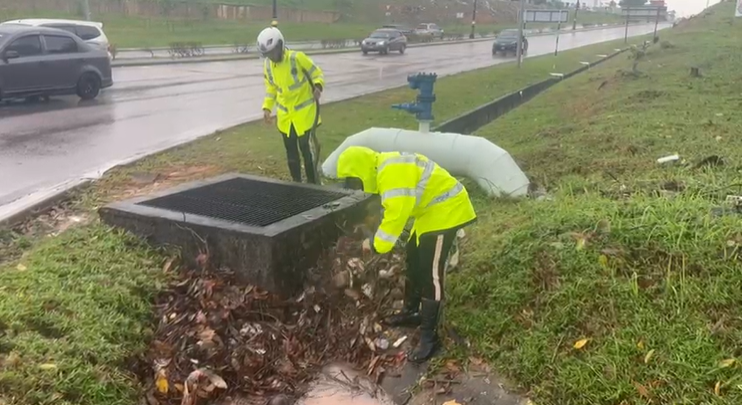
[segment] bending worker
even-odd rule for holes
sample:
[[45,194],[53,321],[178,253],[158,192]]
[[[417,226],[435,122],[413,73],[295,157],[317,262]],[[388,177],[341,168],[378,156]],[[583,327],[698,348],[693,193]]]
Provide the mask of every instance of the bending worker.
[[466,190],[463,185],[445,170],[426,157],[418,154],[397,152],[379,153],[369,148],[353,146],[348,148],[340,154],[337,166],[337,178],[346,179],[346,184],[361,181],[364,192],[380,194],[383,210],[383,219],[373,238],[364,242],[364,250],[383,254],[392,250],[410,218],[414,218],[414,223],[406,249],[406,274],[403,310],[398,314],[388,317],[385,322],[392,326],[421,326],[421,337],[418,346],[410,355],[410,361],[422,362],[430,358],[439,347],[438,324],[444,293],[445,264],[458,230],[476,220],[476,215]]
[[293,181],[302,182],[300,151],[303,158],[307,182],[317,184],[319,180],[316,165],[318,157],[314,155],[312,134],[313,126],[321,124],[317,105],[324,87],[323,71],[304,53],[287,49],[281,31],[274,27],[268,27],[260,33],[257,40],[258,49],[265,58],[264,65],[264,76],[266,92],[262,107],[266,124],[272,122],[271,116],[274,106],[277,111],[277,126],[282,135],[286,151],[289,169]]

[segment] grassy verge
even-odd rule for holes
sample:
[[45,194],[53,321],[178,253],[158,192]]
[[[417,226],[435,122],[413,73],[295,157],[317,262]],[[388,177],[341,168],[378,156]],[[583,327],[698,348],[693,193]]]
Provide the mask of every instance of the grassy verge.
[[[737,67],[742,63],[742,27],[732,23],[733,6],[725,2],[704,18],[699,17],[663,36],[666,41],[648,50],[633,74],[630,61],[623,57],[560,85],[478,132],[513,153],[534,180],[548,189],[552,199],[479,206],[482,222],[472,230],[465,271],[451,283],[451,317],[500,369],[529,389],[536,404],[742,404],[742,365],[737,360],[742,354],[742,326],[740,292],[742,281],[740,214],[714,215],[728,194],[741,195],[739,163],[742,157],[741,123],[735,118],[742,90]],[[676,164],[657,164],[657,158],[678,153],[683,161]],[[700,67],[703,77],[690,77],[689,68]]]
[[[160,279],[155,270],[163,261],[141,246],[93,221],[51,238],[39,238],[4,235],[6,256],[21,257],[0,267],[0,354],[3,359],[0,368],[0,399],[12,398],[19,404],[38,403],[56,398],[80,405],[129,403],[137,389],[118,368],[129,355],[142,349],[147,336],[147,303]],[[134,165],[114,170],[75,202],[69,210],[81,212],[68,218],[89,218],[95,215],[90,210],[108,201],[128,197],[187,180],[209,176],[223,172],[238,171],[287,178],[284,153],[274,128],[255,123],[243,126],[144,160]],[[439,80],[435,108],[436,117],[441,121],[548,76],[554,65],[565,71],[579,67],[579,60],[593,60],[617,45],[608,43],[564,52],[559,55],[529,59],[520,71],[511,63]],[[323,107],[324,124],[321,135],[324,150],[329,152],[348,135],[374,125],[416,127],[412,117],[391,109],[389,105],[414,98],[414,91],[402,88]],[[32,228],[45,235],[66,228],[70,222],[61,215]],[[46,336],[30,327],[38,317],[56,333]],[[153,173],[159,179],[151,184]]]
[[149,333],[146,329],[151,316],[151,302],[162,281],[160,259],[140,242],[112,230],[97,226],[71,229],[57,237],[48,239],[27,252],[25,256],[11,267],[0,267],[0,404],[111,404],[130,405],[138,400],[137,384],[126,370],[145,346]]
[[[205,45],[252,45],[259,32],[266,26],[267,22],[223,21],[213,19],[199,20],[186,20],[159,18],[139,18],[110,15],[95,16],[95,20],[103,22],[105,31],[111,43],[120,49],[133,47],[141,48],[166,46],[175,42],[198,42]],[[287,38],[293,41],[336,39],[363,39],[380,24],[341,22],[330,24],[281,22],[281,28]],[[0,18],[4,20],[36,17],[81,19],[77,16],[57,11],[41,11],[21,15],[14,12],[0,12]],[[580,23],[591,23],[595,24],[617,22],[612,14],[584,12],[580,16]],[[506,28],[513,28],[516,24],[483,24],[476,27],[477,34],[491,34]],[[469,33],[471,27],[467,24],[458,24],[442,27],[450,34]],[[547,24],[531,24],[528,28],[542,28]]]

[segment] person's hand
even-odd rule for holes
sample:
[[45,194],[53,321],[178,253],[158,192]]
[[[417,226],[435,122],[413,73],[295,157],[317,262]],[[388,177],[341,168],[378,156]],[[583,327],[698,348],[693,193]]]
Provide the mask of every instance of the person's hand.
[[316,86],[315,85],[313,93],[314,97],[315,100],[319,100],[321,96],[322,92],[322,90],[320,87]]
[[369,255],[373,252],[372,247],[372,243],[371,239],[365,239],[362,244],[362,247],[363,253],[365,256]]
[[265,123],[268,124],[272,123],[273,119],[271,115],[271,111],[266,109],[264,109],[263,112],[263,118]]

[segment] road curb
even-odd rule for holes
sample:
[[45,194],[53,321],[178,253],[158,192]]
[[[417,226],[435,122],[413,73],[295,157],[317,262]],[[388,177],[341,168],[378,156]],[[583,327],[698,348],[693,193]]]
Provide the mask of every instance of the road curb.
[[[153,66],[181,64],[189,64],[238,61],[259,59],[261,57],[255,54],[243,55],[233,55],[229,55],[209,57],[199,57],[191,59],[133,59],[132,62],[112,62],[112,68]],[[489,41],[495,37],[483,37],[485,38],[466,39],[450,41],[440,41],[428,43],[418,43],[408,45],[408,48],[418,48],[444,45],[474,43]],[[348,53],[359,52],[358,48],[346,48],[342,49],[326,49],[313,51],[309,50],[303,51],[309,55],[318,55]],[[619,25],[599,26],[559,32],[560,35],[621,27],[625,27],[624,23]],[[551,35],[555,35],[558,31],[551,31],[549,32],[539,32],[528,36],[531,37]],[[635,23],[628,26],[644,25],[646,23]]]
[[[11,228],[29,218],[48,210],[58,204],[69,199],[75,194],[91,185],[95,179],[79,179],[79,180],[68,182],[55,186],[54,189],[47,192],[35,193],[42,195],[34,200],[31,204],[15,207],[14,206],[15,201],[8,204],[9,208],[0,209],[0,229],[7,227]],[[29,197],[25,197],[16,201],[21,201]]]

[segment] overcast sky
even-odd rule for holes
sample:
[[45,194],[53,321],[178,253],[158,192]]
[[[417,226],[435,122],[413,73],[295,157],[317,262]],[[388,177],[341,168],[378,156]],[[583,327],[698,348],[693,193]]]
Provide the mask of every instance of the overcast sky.
[[[675,10],[678,16],[686,16],[699,13],[701,11],[706,7],[707,0],[666,0],[670,10]],[[709,5],[712,5],[719,2],[719,0],[710,0]]]

